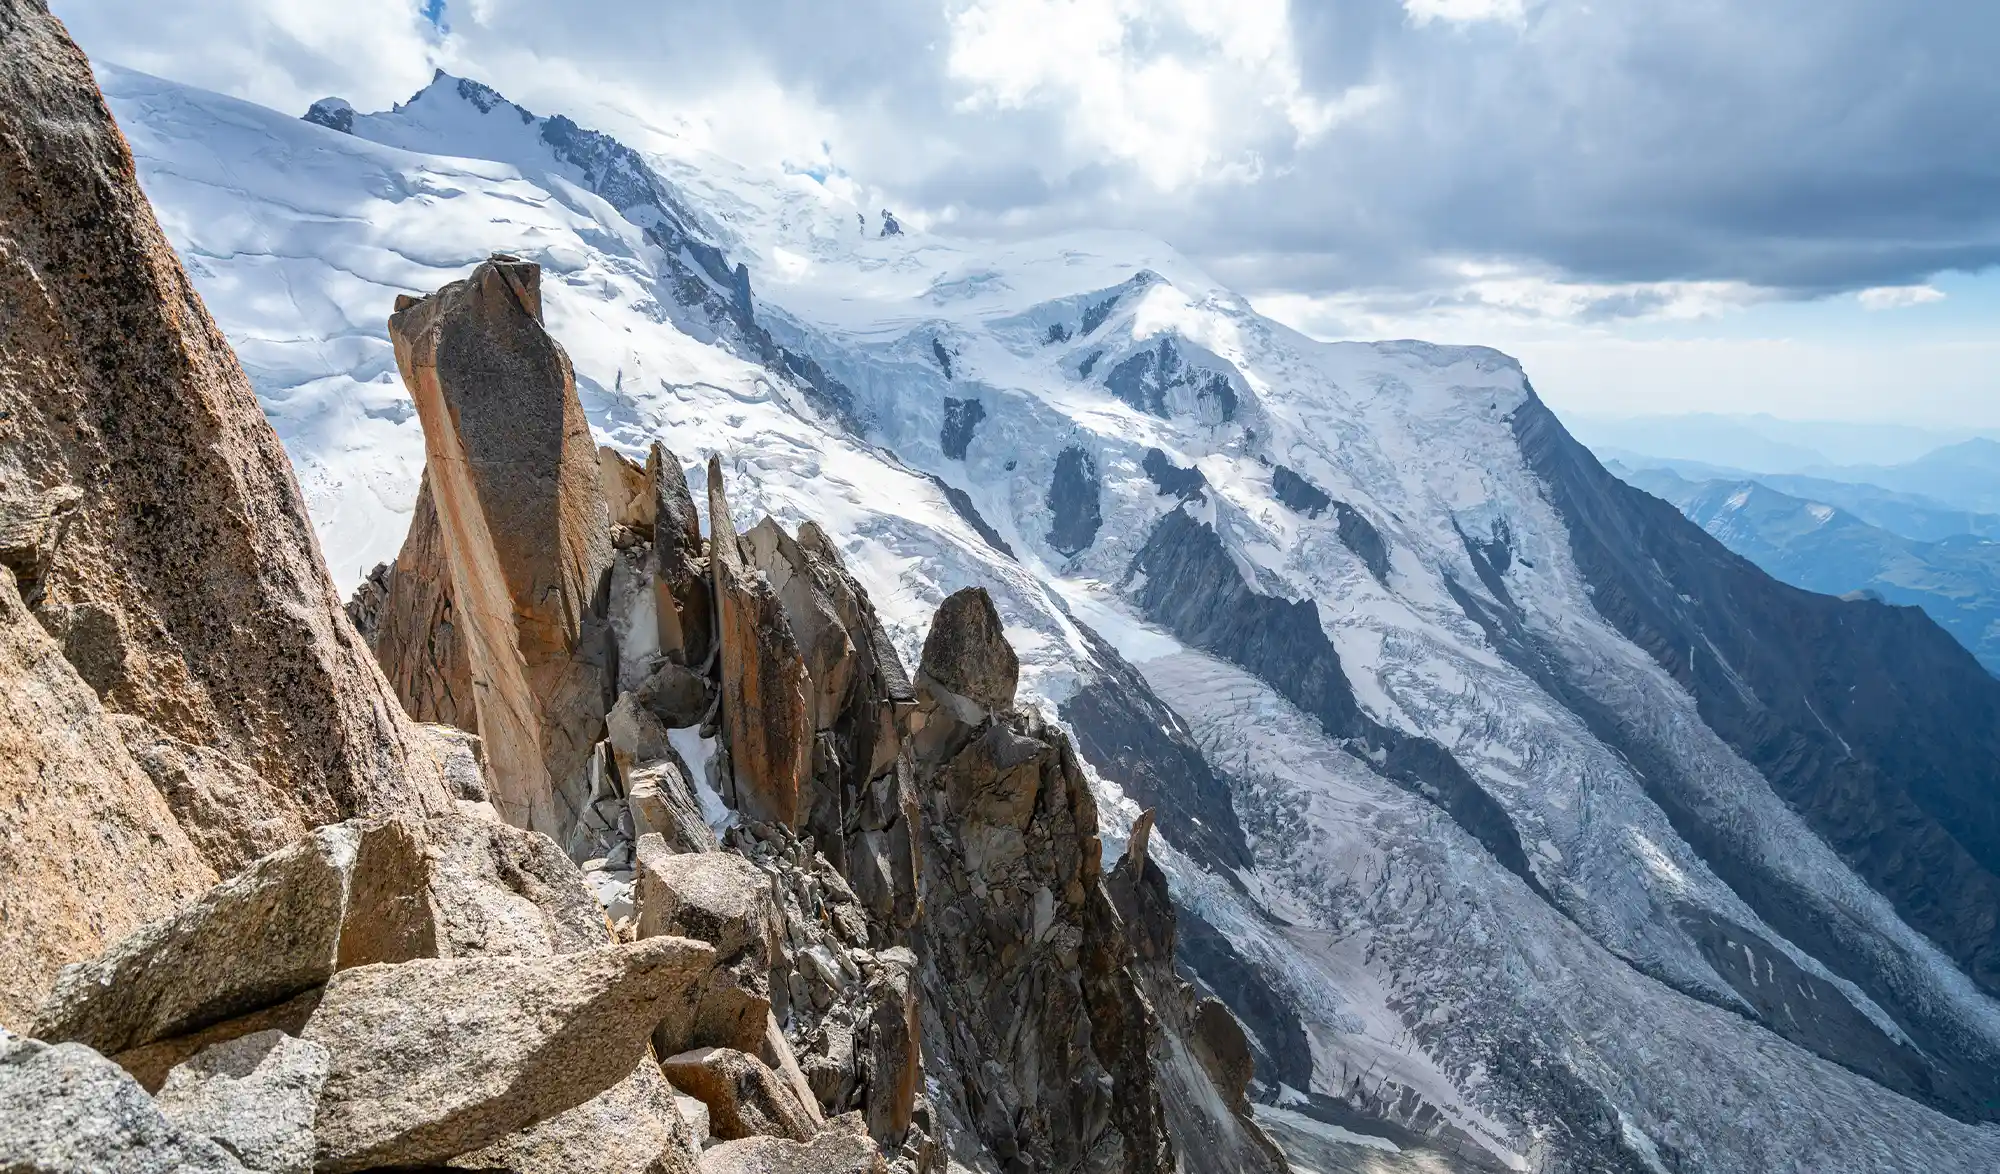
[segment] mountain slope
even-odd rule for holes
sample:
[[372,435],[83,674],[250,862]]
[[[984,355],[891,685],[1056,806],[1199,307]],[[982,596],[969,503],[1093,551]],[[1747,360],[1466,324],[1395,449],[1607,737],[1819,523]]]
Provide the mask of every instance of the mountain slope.
[[1867,591],[1892,604],[1920,607],[1993,671],[2000,674],[2000,543],[1962,534],[1937,542],[1917,542],[1884,530],[1829,505],[1784,494],[1755,481],[1689,481],[1668,470],[1634,470],[1613,466],[1620,479],[1669,502],[1728,547],[1785,583],[1833,596]]
[[[602,439],[636,453],[657,436],[688,459],[720,453],[745,513],[824,525],[912,663],[930,609],[960,585],[988,586],[1022,657],[1022,692],[1068,723],[1093,765],[1111,851],[1142,805],[1161,808],[1155,850],[1185,911],[1182,960],[1234,1006],[1256,1037],[1262,1093],[1359,1155],[1398,1145],[1464,1168],[1595,1170],[1983,1169],[2000,1146],[2000,1016],[1988,964],[1995,927],[1957,897],[1990,883],[1996,684],[1940,632],[1879,605],[1823,602],[1771,583],[1665,507],[1650,514],[1561,431],[1510,358],[1482,349],[1316,343],[1267,321],[1159,242],[1108,232],[998,246],[901,231],[807,176],[763,176],[666,142],[647,157],[512,106],[484,86],[443,77],[396,111],[316,125],[121,71],[101,72],[164,220],[292,450],[332,562],[343,577],[392,554],[415,494],[421,441],[390,373],[382,323],[396,293],[427,290],[500,248],[541,262],[548,327],[572,355],[583,403]],[[1825,694],[1867,683],[1962,694],[1900,749],[1867,704],[1834,711]],[[1807,638],[1823,644],[1806,702],[1782,695]]]

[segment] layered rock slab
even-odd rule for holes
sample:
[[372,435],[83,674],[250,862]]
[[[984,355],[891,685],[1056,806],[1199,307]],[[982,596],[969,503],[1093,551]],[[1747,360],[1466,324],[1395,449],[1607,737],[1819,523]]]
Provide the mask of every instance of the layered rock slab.
[[539,267],[498,256],[426,299],[401,302],[389,325],[399,367],[418,409],[426,438],[427,478],[436,509],[455,632],[465,643],[477,720],[494,782],[496,806],[510,822],[568,840],[588,799],[590,753],[602,734],[611,653],[600,609],[612,560],[609,513],[602,492],[597,451],[576,394],[569,358],[542,326]]
[[423,959],[342,971],[332,979],[302,1037],[327,1047],[333,1057],[318,1116],[318,1170],[333,1172],[440,1162],[484,1147],[581,1104],[627,1078],[646,1054],[652,1026],[666,1015],[688,1013],[715,955],[710,946],[681,939],[661,938],[548,958]]
[[558,955],[582,952],[610,942],[604,916],[572,863],[547,837],[487,820],[456,816],[423,822],[407,819],[358,820],[325,827],[211,889],[190,907],[132,933],[94,960],[66,968],[35,1020],[40,1036],[88,1044],[108,1054],[133,1056],[132,1069],[143,1075],[230,1035],[290,1025],[312,1009],[292,1014],[279,1006],[352,967],[422,958]]

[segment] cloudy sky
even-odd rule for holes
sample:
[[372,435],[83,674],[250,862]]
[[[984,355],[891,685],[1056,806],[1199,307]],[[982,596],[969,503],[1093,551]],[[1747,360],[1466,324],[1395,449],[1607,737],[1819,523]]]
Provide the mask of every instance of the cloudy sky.
[[737,159],[841,172],[919,225],[974,236],[1019,236],[1078,226],[1132,226],[1164,237],[1277,317],[1320,337],[1412,336],[1497,345],[1523,357],[1542,392],[1570,413],[1765,411],[1800,419],[1898,420],[1955,428],[2000,428],[2000,19],[1990,0],[645,0],[52,0],[91,54],[291,111],[332,93],[372,110],[409,96],[439,67],[485,81],[538,112],[564,112],[622,135],[675,134]]

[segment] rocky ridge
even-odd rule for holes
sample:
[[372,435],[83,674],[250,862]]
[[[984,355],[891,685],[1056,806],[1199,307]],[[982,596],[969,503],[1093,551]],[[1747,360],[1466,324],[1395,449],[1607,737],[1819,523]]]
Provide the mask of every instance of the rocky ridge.
[[[270,607],[351,654],[343,675],[326,677],[335,714],[371,697],[380,727],[368,793],[245,834],[241,811],[174,802],[183,788],[272,787],[227,729],[184,742],[128,712],[54,617],[70,598],[66,532],[96,523],[104,507],[58,483],[6,511],[7,737],[36,763],[111,772],[121,787],[94,826],[122,820],[147,842],[117,882],[137,885],[94,940],[7,940],[0,1042],[0,1167],[19,1169],[648,1171],[1174,1170],[1179,1137],[1258,1136],[1231,1068],[1196,1103],[1164,1097],[1157,1064],[1206,1013],[1180,985],[1142,981],[1139,944],[1158,935],[1123,916],[1106,887],[1093,798],[1066,737],[1014,703],[1016,664],[989,597],[975,588],[946,601],[913,685],[866,595],[823,532],[765,521],[738,534],[718,461],[707,466],[707,539],[678,458],[657,444],[644,468],[590,445],[565,354],[541,325],[538,267],[499,256],[464,281],[397,305],[391,328],[430,450],[425,499],[396,565],[378,568],[346,610],[313,611],[281,592]],[[11,85],[63,70],[65,113],[118,142],[76,51],[40,6],[9,1],[0,11]],[[9,899],[59,896],[38,851],[51,834],[90,834],[91,819],[57,805],[4,861]],[[215,615],[263,615],[265,580],[218,573],[180,588]],[[304,524],[282,475],[214,516]],[[285,682],[242,682],[241,697],[281,727],[313,729]],[[12,377],[47,354],[10,333],[7,395],[45,409],[47,390]],[[228,399],[229,429],[275,453],[247,391]],[[172,309],[233,370],[193,295]],[[202,667],[132,656],[146,686]],[[5,241],[36,238],[35,210],[7,209]],[[191,421],[173,440],[205,453],[215,430]],[[328,601],[325,574],[309,558],[298,578]],[[118,195],[145,219],[127,159]],[[1253,1169],[1282,1167],[1266,1142]],[[131,614],[161,603],[134,588]]]

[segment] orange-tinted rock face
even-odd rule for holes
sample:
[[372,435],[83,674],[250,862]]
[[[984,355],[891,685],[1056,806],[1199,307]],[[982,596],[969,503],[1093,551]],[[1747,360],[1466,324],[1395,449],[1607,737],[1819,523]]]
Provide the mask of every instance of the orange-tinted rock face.
[[37,614],[111,709],[140,717],[170,736],[227,754],[299,804],[299,827],[400,803],[409,751],[403,718],[372,659],[342,616],[287,460],[234,356],[209,318],[135,180],[133,164],[82,55],[42,5],[10,0],[0,7],[0,224],[0,483],[27,496],[69,487],[81,493],[43,583]]
[[729,513],[718,461],[710,460],[708,494],[711,517],[711,566],[719,624],[722,714],[734,783],[733,805],[749,819],[799,828],[801,820],[801,789],[808,775],[813,734],[808,708],[809,675],[781,603],[768,581],[744,561]]
[[653,495],[654,544],[651,555],[660,650],[668,658],[695,668],[705,663],[713,648],[715,618],[704,574],[706,570],[696,508],[679,460],[671,451],[655,441],[645,469],[645,480]]
[[389,687],[339,608],[287,460],[239,365],[206,313],[135,180],[133,164],[82,55],[41,2],[0,0],[0,514],[21,515],[21,525],[0,525],[0,561],[28,580],[14,594],[13,652],[0,661],[0,747],[11,765],[0,773],[0,809],[33,825],[33,832],[0,823],[0,893],[44,903],[35,916],[0,909],[0,1012],[49,978],[55,965],[86,956],[225,873],[319,823],[394,809],[449,810],[441,778],[410,776],[417,742]]
[[389,322],[400,369],[417,405],[426,436],[428,482],[436,508],[457,631],[465,641],[479,732],[484,740],[496,805],[509,821],[565,840],[588,793],[587,769],[592,747],[602,735],[609,651],[596,605],[611,563],[610,521],[599,480],[598,455],[576,394],[568,357],[540,323],[539,267],[497,257],[430,297],[402,306]]
[[479,728],[467,642],[454,602],[441,525],[427,475],[421,485],[406,541],[385,578],[386,591],[369,634],[377,656],[408,715],[419,721],[449,725],[477,734]]

